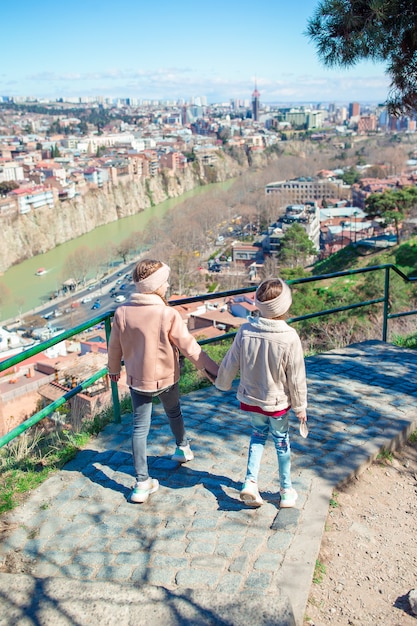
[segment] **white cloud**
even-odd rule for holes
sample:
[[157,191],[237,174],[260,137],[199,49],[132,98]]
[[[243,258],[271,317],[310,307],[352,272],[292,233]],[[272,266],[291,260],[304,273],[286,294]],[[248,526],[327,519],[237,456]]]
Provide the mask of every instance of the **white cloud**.
[[193,70],[189,67],[171,67],[158,67],[154,70],[139,68],[111,68],[94,72],[41,72],[27,76],[24,80],[9,82],[6,77],[0,75],[0,93],[7,95],[32,95],[43,97],[98,95],[113,97],[125,97],[129,96],[147,99],[166,99],[187,98],[191,94],[206,95],[210,101],[223,101],[233,98],[249,99],[253,90],[255,80],[261,95],[261,102],[302,101],[350,101],[354,99],[370,101],[382,101],[386,99],[389,89],[389,78],[369,74],[369,76],[355,76],[352,72],[326,73],[321,75],[282,73],[272,77],[235,74],[231,77],[220,75],[219,71],[209,74]]

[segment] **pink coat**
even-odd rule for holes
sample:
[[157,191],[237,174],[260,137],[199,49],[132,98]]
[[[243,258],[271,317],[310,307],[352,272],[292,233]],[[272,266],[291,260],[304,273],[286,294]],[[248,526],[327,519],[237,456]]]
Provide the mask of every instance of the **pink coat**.
[[203,350],[188,330],[178,311],[167,305],[158,295],[134,293],[126,304],[120,306],[116,309],[108,348],[108,367],[110,375],[120,373],[122,358],[125,365],[128,385],[143,391],[156,391],[170,386],[178,381],[180,376],[179,359],[179,351],[199,369],[205,369],[216,376],[219,367]]

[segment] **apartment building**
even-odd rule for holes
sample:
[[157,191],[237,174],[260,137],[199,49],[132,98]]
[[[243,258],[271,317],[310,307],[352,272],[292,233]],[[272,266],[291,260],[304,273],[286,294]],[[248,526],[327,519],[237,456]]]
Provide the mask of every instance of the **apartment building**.
[[369,132],[374,132],[377,128],[377,119],[375,115],[371,114],[369,115],[364,115],[359,117],[358,124],[358,134],[365,134]]
[[84,170],[84,177],[87,182],[97,186],[97,187],[101,187],[108,182],[109,178],[109,168],[99,168],[89,167]]
[[66,171],[64,167],[60,164],[54,161],[41,161],[35,165],[35,171],[42,173],[45,179],[52,177],[56,178],[63,182],[66,180]]
[[24,171],[22,166],[20,163],[13,161],[7,161],[1,162],[0,160],[0,182],[11,181],[16,181],[24,179]]
[[290,205],[286,207],[285,215],[280,218],[278,225],[284,233],[294,224],[297,223],[304,228],[309,238],[313,243],[317,250],[319,249],[320,241],[320,212],[316,203],[313,202],[297,205]]
[[344,184],[342,180],[333,178],[324,180],[316,177],[300,177],[293,180],[272,182],[265,186],[265,191],[266,195],[276,194],[281,196],[285,201],[289,201],[295,204],[303,204],[307,202],[322,201],[323,199],[328,200],[334,200],[348,197],[350,193],[350,187]]
[[39,185],[39,186],[27,188],[20,188],[10,192],[9,196],[17,199],[19,213],[23,214],[27,213],[33,209],[35,209],[47,206],[53,208],[58,199],[58,192],[52,188]]
[[157,153],[155,150],[146,150],[142,153],[147,161],[148,171],[150,176],[153,177],[157,175],[159,171],[159,161]]
[[182,153],[178,152],[168,152],[160,156],[159,163],[161,168],[165,168],[173,171],[174,172],[178,170],[184,170],[187,166],[187,159]]
[[285,122],[289,124],[294,127],[302,127],[308,130],[317,128],[321,128],[323,126],[324,116],[325,115],[324,111],[318,110],[314,110],[301,108],[299,109],[292,109],[285,113]]

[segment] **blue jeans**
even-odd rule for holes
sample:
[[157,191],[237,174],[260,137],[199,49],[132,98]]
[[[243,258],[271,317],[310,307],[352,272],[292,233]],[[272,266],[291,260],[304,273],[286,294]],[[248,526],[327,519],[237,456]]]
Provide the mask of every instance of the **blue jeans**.
[[289,438],[289,410],[286,414],[278,418],[272,418],[262,414],[256,413],[250,413],[253,429],[250,441],[247,467],[246,480],[252,480],[258,483],[258,476],[264,448],[269,432],[271,433],[277,454],[280,484],[280,489],[287,489],[292,487],[291,478],[291,456]]
[[169,424],[176,441],[176,446],[183,446],[188,444],[188,439],[185,432],[185,428],[180,405],[178,382],[172,386],[160,392],[143,393],[130,388],[130,392],[133,406],[133,424],[132,447],[133,459],[136,478],[137,481],[145,481],[149,477],[147,459],[147,437],[150,429],[152,410],[152,402],[154,397],[159,397],[169,420]]

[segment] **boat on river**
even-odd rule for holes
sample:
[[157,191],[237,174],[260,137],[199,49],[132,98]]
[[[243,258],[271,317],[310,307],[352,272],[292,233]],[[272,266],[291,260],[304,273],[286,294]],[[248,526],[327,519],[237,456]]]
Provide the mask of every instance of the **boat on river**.
[[47,273],[47,270],[44,268],[40,268],[36,271],[36,275],[39,276],[41,276]]

